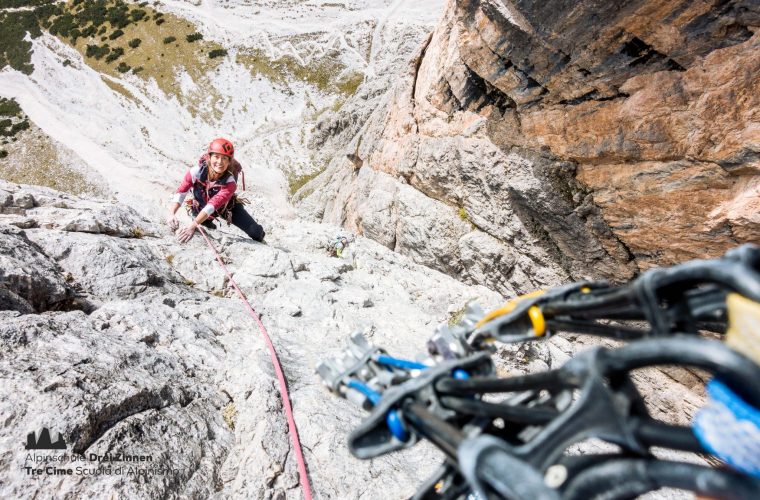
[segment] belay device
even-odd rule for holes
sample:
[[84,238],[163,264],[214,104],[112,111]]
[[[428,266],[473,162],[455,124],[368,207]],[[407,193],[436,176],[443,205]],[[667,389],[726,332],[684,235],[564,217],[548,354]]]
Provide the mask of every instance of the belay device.
[[[520,297],[485,315],[476,307],[469,306],[462,321],[454,327],[441,326],[430,339],[423,362],[401,360],[368,343],[361,334],[353,334],[343,355],[322,362],[316,369],[330,390],[371,410],[368,418],[348,436],[350,452],[358,458],[370,458],[412,446],[421,439],[429,440],[447,456],[440,470],[421,486],[414,498],[606,499],[629,498],[667,486],[717,498],[760,498],[760,247],[745,244],[719,259],[694,261],[668,268],[650,270],[626,285],[612,286],[605,282],[582,282]],[[707,386],[708,400],[689,427],[669,424],[651,417],[630,375],[633,370],[665,364],[698,368],[713,375]],[[629,342],[619,348],[594,347],[578,353],[558,369],[518,376],[497,377],[491,357],[495,342],[526,342],[562,332],[596,335]],[[695,452],[721,465],[714,467],[658,458],[652,448]],[[594,437],[615,445],[615,451],[598,454],[569,454],[568,447]]]

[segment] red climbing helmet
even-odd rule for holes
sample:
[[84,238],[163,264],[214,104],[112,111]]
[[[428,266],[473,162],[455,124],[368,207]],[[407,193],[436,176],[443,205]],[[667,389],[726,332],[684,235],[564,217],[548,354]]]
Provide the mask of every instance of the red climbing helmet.
[[208,153],[216,153],[224,155],[230,158],[234,157],[234,147],[232,143],[228,140],[223,138],[218,138],[213,140],[210,144],[208,148]]

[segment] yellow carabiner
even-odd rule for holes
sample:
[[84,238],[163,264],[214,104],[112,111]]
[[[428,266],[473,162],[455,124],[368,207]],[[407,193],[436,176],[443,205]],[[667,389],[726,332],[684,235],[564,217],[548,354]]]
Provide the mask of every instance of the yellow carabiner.
[[540,308],[534,305],[528,309],[528,315],[531,321],[534,331],[535,336],[543,336],[546,331],[546,326],[545,319]]
[[[537,290],[534,292],[527,293],[511,300],[497,309],[495,309],[484,316],[475,326],[476,330],[490,321],[510,313],[515,310],[515,309],[520,302],[526,299],[530,299],[541,296],[545,293],[544,290]],[[541,321],[543,321],[543,314],[541,317]]]
[[729,323],[726,339],[726,344],[735,350],[748,357],[760,366],[760,303],[755,302],[737,293],[729,293],[726,300]]
[[475,326],[476,329],[496,318],[507,314],[513,311],[522,300],[539,296],[546,292],[543,290],[539,290],[520,296],[507,302],[502,306],[486,314]]

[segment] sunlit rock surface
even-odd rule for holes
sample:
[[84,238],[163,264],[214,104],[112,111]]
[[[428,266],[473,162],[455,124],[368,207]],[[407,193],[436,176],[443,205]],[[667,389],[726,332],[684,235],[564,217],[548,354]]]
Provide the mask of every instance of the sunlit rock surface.
[[[739,243],[758,240],[760,236],[758,154],[760,147],[758,120],[760,77],[760,10],[755,2],[636,1],[623,5],[594,3],[470,1],[448,2],[442,21],[408,66],[404,76],[342,152],[334,157],[327,172],[302,190],[302,211],[319,219],[339,223],[452,275],[511,294],[582,277],[625,279],[648,267],[719,255]],[[489,251],[474,256],[466,243],[481,232],[494,238]],[[507,262],[515,262],[500,283],[471,267],[504,269]],[[430,242],[424,250],[407,244],[410,224]],[[416,217],[405,218],[409,185],[417,192]]]
[[[295,461],[274,373],[263,338],[199,234],[182,247],[165,227],[156,226],[133,210],[113,202],[82,198],[42,188],[0,183],[0,297],[1,389],[0,468],[0,495],[7,498],[43,495],[170,497],[243,496],[247,497],[300,496]],[[317,495],[343,498],[378,497],[389,491],[409,497],[442,458],[428,446],[371,461],[359,461],[350,456],[345,441],[349,430],[359,423],[365,411],[330,394],[313,370],[318,362],[342,349],[351,330],[364,328],[371,340],[397,355],[414,358],[438,324],[447,321],[471,299],[493,308],[504,299],[484,287],[469,287],[362,237],[352,242],[344,259],[328,256],[328,247],[340,228],[292,220],[267,237],[268,245],[258,244],[225,228],[209,233],[239,284],[261,316],[275,344],[285,372],[313,487]],[[154,466],[172,470],[152,473],[147,482],[134,476],[110,474],[32,478],[21,467],[34,465],[24,447],[27,434],[46,427],[67,437],[67,453],[151,455]],[[102,463],[87,461],[56,465],[97,469]]]

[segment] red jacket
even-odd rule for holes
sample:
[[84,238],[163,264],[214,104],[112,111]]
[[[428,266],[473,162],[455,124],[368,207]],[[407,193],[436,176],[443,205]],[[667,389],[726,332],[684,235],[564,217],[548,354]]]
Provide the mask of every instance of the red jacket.
[[228,174],[219,180],[213,181],[208,181],[208,167],[202,156],[199,166],[189,169],[185,175],[173,198],[174,202],[181,204],[192,189],[193,197],[193,207],[197,212],[204,211],[209,215],[209,219],[213,219],[214,214],[223,215],[226,210],[231,208],[230,204],[237,188],[237,184],[234,175]]

